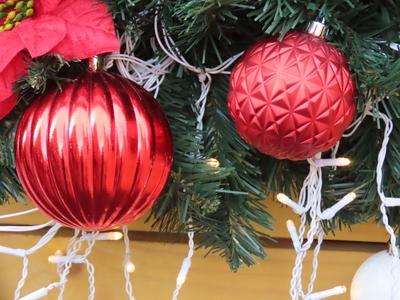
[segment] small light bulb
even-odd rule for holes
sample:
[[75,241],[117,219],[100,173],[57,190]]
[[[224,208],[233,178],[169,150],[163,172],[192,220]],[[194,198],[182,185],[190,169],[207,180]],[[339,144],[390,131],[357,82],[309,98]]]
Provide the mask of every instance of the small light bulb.
[[350,193],[346,195],[351,201],[355,200],[357,196],[356,193],[352,192],[350,192]]
[[277,196],[277,200],[283,204],[287,205],[288,201],[288,197],[284,194],[282,193],[278,193]]
[[119,240],[123,238],[123,234],[121,232],[117,231],[115,232],[111,232],[111,239],[114,240]]
[[112,240],[114,241],[119,240],[123,238],[123,234],[121,232],[117,231],[111,231],[113,232],[109,232],[101,233],[99,234],[96,239],[99,240]]
[[347,292],[347,288],[344,286],[338,286],[331,289],[311,294],[307,297],[306,296],[306,300],[318,300],[334,296],[343,294]]
[[305,213],[305,209],[300,205],[289,198],[289,197],[282,193],[278,193],[280,194],[277,194],[277,200],[281,203],[290,207],[294,210],[294,212],[298,214],[302,214]]
[[290,229],[295,228],[295,225],[293,221],[291,220],[287,220],[286,224],[287,226],[287,228],[292,228]]
[[207,160],[207,163],[210,167],[217,168],[220,166],[220,162],[216,159],[215,158],[211,158]]
[[136,268],[132,261],[128,261],[125,265],[126,270],[130,273],[133,273],[134,272]]
[[177,281],[176,281],[178,285],[182,286],[185,282],[186,281],[186,277],[184,276],[179,275],[177,278]]
[[287,229],[291,238],[293,245],[296,250],[300,249],[301,245],[297,232],[294,222],[291,220],[287,220],[286,225],[287,225]]
[[337,158],[337,162],[338,166],[347,166],[351,164],[351,163],[350,159],[346,158]]

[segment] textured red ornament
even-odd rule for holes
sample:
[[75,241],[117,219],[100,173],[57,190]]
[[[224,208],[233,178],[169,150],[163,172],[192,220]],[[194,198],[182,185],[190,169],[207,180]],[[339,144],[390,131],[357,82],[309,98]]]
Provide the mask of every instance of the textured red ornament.
[[23,186],[36,205],[53,219],[67,226],[87,230],[104,230],[125,224],[139,217],[148,208],[152,206],[165,185],[170,172],[172,160],[172,140],[170,130],[165,116],[153,97],[141,87],[121,77],[101,72],[88,72],[79,79],[64,85],[62,93],[56,89],[33,102],[24,113],[17,130],[15,144],[16,165],[18,174]]
[[243,139],[263,153],[282,159],[301,160],[309,158],[319,152],[326,151],[340,139],[344,131],[353,120],[355,108],[355,86],[348,68],[346,59],[336,48],[330,45],[320,38],[307,33],[297,32],[290,32],[281,42],[276,38],[272,38],[258,42],[249,48],[242,59],[235,67],[231,75],[230,90],[228,101],[229,109],[238,130]]

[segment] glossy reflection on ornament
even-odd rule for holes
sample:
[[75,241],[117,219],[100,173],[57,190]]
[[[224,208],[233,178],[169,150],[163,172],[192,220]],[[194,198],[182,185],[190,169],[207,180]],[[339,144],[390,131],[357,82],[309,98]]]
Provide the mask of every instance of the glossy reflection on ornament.
[[64,85],[62,92],[56,89],[33,101],[22,117],[16,133],[15,150],[18,174],[25,190],[39,208],[55,220],[67,226],[88,230],[104,230],[128,223],[142,215],[145,210],[153,205],[166,183],[172,163],[172,138],[166,118],[158,104],[143,88],[121,77],[103,72],[87,72],[84,76]]

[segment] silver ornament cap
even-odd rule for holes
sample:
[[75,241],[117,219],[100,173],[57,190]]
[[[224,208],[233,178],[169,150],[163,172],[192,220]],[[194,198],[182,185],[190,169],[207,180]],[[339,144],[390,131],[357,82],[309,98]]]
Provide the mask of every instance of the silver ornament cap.
[[325,38],[327,33],[328,29],[325,23],[325,18],[324,18],[320,21],[311,21],[308,25],[306,32],[307,32],[321,38]]

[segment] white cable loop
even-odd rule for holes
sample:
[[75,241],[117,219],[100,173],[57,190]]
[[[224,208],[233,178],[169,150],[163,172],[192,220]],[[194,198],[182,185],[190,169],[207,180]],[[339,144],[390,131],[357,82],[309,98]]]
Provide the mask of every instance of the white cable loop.
[[54,225],[55,223],[54,221],[50,221],[48,222],[43,224],[35,225],[25,225],[11,226],[7,226],[9,225],[0,226],[0,232],[28,232],[35,231]]
[[154,25],[154,29],[157,41],[159,45],[162,49],[166,55],[167,55],[176,62],[193,72],[198,74],[205,73],[213,75],[218,74],[229,74],[231,73],[225,70],[230,67],[244,52],[244,51],[233,56],[222,63],[218,66],[211,68],[201,68],[191,65],[174,45],[174,42],[162,23],[161,26],[161,30],[163,34],[163,42],[161,39],[158,26],[159,21],[158,12],[155,16]]
[[24,211],[8,214],[4,215],[0,215],[0,219],[4,219],[17,217],[29,214],[40,211],[36,208],[35,208],[33,209],[32,209]]
[[194,246],[195,248],[194,239],[194,233],[191,225],[189,225],[188,240],[188,252],[187,256],[182,262],[181,268],[176,280],[176,287],[174,291],[172,296],[172,300],[178,300],[178,298],[180,291],[184,284],[187,278],[187,276],[191,267],[192,262],[192,258],[194,254]]
[[14,294],[14,300],[18,300],[20,296],[22,290],[25,284],[26,279],[28,275],[28,269],[29,261],[28,256],[34,253],[40,249],[48,243],[55,235],[62,226],[56,223],[34,246],[28,249],[17,249],[0,246],[0,253],[22,257],[23,261],[22,274]]
[[203,128],[203,122],[202,122],[205,112],[207,98],[211,88],[212,79],[211,75],[222,74],[230,74],[230,72],[226,70],[243,54],[243,52],[236,54],[219,65],[212,68],[204,67],[206,68],[196,67],[188,62],[176,46],[171,36],[170,36],[163,23],[161,22],[162,39],[160,36],[158,11],[154,20],[154,31],[158,44],[166,55],[171,59],[192,72],[198,75],[198,78],[201,85],[201,93],[198,100],[195,102],[197,118],[197,129],[201,131]]
[[[318,262],[318,257],[323,240],[324,234],[322,226],[322,220],[333,218],[336,213],[351,202],[355,198],[355,194],[351,193],[347,195],[342,199],[322,212],[321,207],[322,199],[321,195],[322,189],[322,167],[335,167],[349,165],[349,160],[344,158],[339,158],[333,157],[329,159],[321,159],[321,153],[308,160],[309,164],[309,173],[306,178],[300,191],[298,204],[285,195],[278,193],[278,200],[282,203],[290,206],[301,216],[299,229],[298,232],[292,221],[288,221],[287,225],[296,253],[295,263],[292,272],[292,277],[290,283],[290,295],[292,300],[305,299],[318,299],[313,297],[316,295],[325,295],[338,292],[336,288],[313,294],[314,284],[317,276]],[[312,269],[306,295],[303,290],[302,273],[304,260],[313,243],[316,237],[317,241],[313,254]],[[307,231],[307,214],[310,218],[309,227]]]
[[112,53],[106,57],[105,66],[106,69],[111,68],[115,61],[119,72],[124,77],[144,87],[148,92],[154,92],[154,97],[157,98],[160,87],[174,62],[171,58],[167,57],[161,58],[157,57],[147,60],[143,60],[135,56],[134,52],[135,46],[130,35],[124,32],[120,38],[121,45],[125,45],[125,53]]
[[25,256],[23,256],[23,261],[22,274],[14,294],[14,300],[18,300],[20,297],[20,295],[25,284],[26,280],[28,276],[28,270],[29,260],[27,255]]
[[95,298],[95,290],[96,292],[95,285],[95,269],[93,264],[87,259],[85,259],[85,262],[88,273],[89,293],[88,300],[94,300]]
[[[59,300],[63,300],[64,292],[65,288],[72,265],[72,261],[76,256],[81,247],[83,242],[87,240],[87,246],[82,256],[86,259],[91,253],[96,242],[96,238],[99,232],[87,233],[84,231],[79,239],[74,239],[73,238],[74,242],[69,244],[67,251],[67,258],[64,264],[64,268],[59,280],[60,288],[59,295],[57,299]],[[95,294],[95,288],[91,286],[90,289],[90,294]],[[91,273],[88,274],[91,276]]]
[[[383,167],[385,160],[387,151],[387,147],[390,139],[390,135],[393,129],[393,123],[391,119],[385,114],[378,111],[377,114],[372,112],[368,112],[367,114],[374,117],[377,115],[385,124],[384,137],[382,143],[381,148],[378,155],[378,161],[376,169],[376,175],[377,191],[381,200],[380,210],[382,214],[382,221],[384,225],[386,230],[390,234],[390,239],[391,249],[393,257],[393,261],[391,271],[394,281],[392,282],[397,283],[398,281],[398,275],[396,271],[397,266],[400,262],[399,251],[397,244],[397,238],[394,230],[389,221],[388,214],[387,210],[386,197],[383,190]],[[398,288],[396,284],[392,284],[391,299],[395,300],[399,298],[397,295],[399,294]],[[400,199],[396,198],[389,198],[390,202],[388,206],[395,206],[392,204],[396,204],[396,200],[400,201]]]
[[125,251],[124,269],[125,285],[125,290],[129,300],[135,300],[133,289],[130,276],[131,270],[129,270],[129,264],[133,264],[131,260],[132,258],[131,250],[130,245],[129,233],[128,226],[123,226],[122,230],[123,230],[124,237]]

